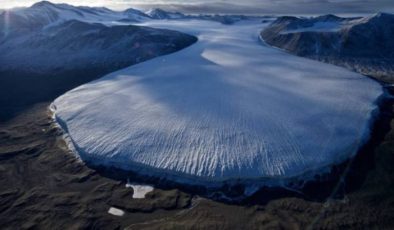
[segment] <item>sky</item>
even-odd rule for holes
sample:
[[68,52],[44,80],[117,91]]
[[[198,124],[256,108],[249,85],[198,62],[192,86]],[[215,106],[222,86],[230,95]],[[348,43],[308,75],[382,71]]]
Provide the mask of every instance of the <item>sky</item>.
[[[380,12],[394,13],[394,0],[215,0],[125,0],[50,0],[54,3],[66,3],[74,5],[95,6],[104,6],[116,10],[120,10],[132,7],[140,9],[146,9],[158,7],[168,10],[179,11],[187,13],[229,13],[252,14],[325,14],[329,13],[346,14],[364,14]],[[8,8],[33,5],[38,0],[0,0],[0,8]]]

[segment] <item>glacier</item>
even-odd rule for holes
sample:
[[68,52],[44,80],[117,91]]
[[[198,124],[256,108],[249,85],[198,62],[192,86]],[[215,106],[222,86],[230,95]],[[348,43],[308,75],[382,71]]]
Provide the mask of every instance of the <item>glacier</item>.
[[51,105],[56,120],[65,132],[70,146],[83,160],[92,164],[116,167],[187,183],[216,184],[232,181],[279,181],[318,173],[355,155],[358,149],[368,138],[373,118],[378,109],[377,102],[383,91],[381,85],[366,77],[339,67],[291,55],[279,49],[271,47],[260,40],[259,33],[266,25],[257,20],[246,20],[230,25],[224,25],[214,21],[194,20],[150,20],[137,25],[176,30],[198,36],[198,43],[172,54],[158,57],[109,74],[99,79],[76,88],[57,98]]

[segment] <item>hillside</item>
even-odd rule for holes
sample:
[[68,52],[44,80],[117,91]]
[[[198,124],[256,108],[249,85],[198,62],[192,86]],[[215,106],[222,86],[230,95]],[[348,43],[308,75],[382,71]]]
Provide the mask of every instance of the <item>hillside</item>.
[[261,32],[261,36],[265,42],[273,46],[278,47],[297,55],[319,60],[349,68],[363,74],[372,76],[383,81],[394,82],[394,15],[390,14],[380,13],[369,17],[359,18],[341,18],[333,15],[329,15],[312,18],[280,17]]

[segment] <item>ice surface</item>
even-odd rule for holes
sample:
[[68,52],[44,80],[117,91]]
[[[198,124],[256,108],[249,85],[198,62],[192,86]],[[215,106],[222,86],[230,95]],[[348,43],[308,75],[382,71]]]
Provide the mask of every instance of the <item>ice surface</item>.
[[117,216],[121,216],[120,217],[124,215],[125,214],[123,210],[117,208],[111,207],[108,211],[109,214]]
[[154,187],[147,185],[143,185],[133,184],[127,183],[126,186],[128,188],[133,188],[133,198],[136,199],[141,199],[145,198],[145,195],[150,192],[154,190]]
[[368,78],[338,67],[294,56],[263,44],[258,37],[263,25],[257,21],[245,21],[229,26],[213,22],[196,20],[156,21],[142,23],[146,26],[172,29],[196,35],[200,39],[197,43],[176,53],[154,59],[110,74],[98,80],[81,86],[54,100],[55,118],[69,135],[72,144],[85,161],[139,171],[144,174],[153,174],[181,181],[215,183],[233,180],[259,180],[297,177],[310,172],[315,172],[353,156],[368,136],[372,114],[376,107],[376,100],[382,93],[381,86]]

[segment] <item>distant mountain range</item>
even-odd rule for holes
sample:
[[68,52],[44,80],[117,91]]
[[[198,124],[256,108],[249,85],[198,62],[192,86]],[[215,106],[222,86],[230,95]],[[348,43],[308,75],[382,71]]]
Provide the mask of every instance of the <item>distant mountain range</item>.
[[94,7],[74,6],[66,4],[56,4],[46,1],[42,1],[26,8],[17,8],[9,10],[0,10],[0,28],[2,28],[8,20],[8,26],[13,27],[34,28],[44,26],[50,23],[64,21],[72,19],[88,22],[142,22],[151,19],[161,20],[166,19],[198,19],[218,21],[224,24],[231,24],[242,19],[246,19],[246,16],[234,15],[187,15],[177,12],[171,12],[156,8],[143,12],[139,10],[131,8],[123,11],[114,11],[104,7]]
[[5,11],[0,16],[0,71],[5,71],[21,69],[36,72],[64,69],[72,69],[78,67],[97,66],[112,66],[116,68],[120,68],[160,55],[176,51],[193,43],[197,40],[195,37],[175,31],[156,29],[132,25],[124,25],[110,24],[112,22],[126,17],[135,21],[145,19],[149,16],[139,11],[131,9],[121,12],[115,12],[105,8],[76,7],[64,4],[53,4],[49,2],[39,2],[28,8]]
[[366,75],[369,75],[381,80],[394,83],[394,15],[385,13],[379,13],[372,16],[360,18],[343,18],[332,15],[328,15],[312,18],[280,17],[264,30],[261,33],[261,37],[269,44],[283,49],[297,55],[315,59],[343,66]]
[[174,12],[168,12],[164,10],[156,8],[157,9],[152,9],[146,12],[146,13],[150,18],[157,19],[179,19],[184,18],[187,16],[183,14],[178,12],[172,13]]
[[55,4],[44,1],[35,4],[27,8],[18,8],[5,11],[0,15],[0,28],[7,26],[11,28],[22,28],[27,29],[29,28],[33,30],[39,27],[45,26],[51,23],[71,20],[90,21],[88,22],[116,20],[129,16],[124,14],[121,12],[115,12],[105,8],[77,7],[65,4]]

